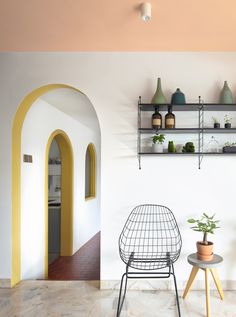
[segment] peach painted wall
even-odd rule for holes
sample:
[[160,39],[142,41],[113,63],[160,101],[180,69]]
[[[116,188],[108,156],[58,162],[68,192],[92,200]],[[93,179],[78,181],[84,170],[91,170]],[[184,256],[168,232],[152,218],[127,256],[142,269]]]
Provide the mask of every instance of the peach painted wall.
[[101,0],[97,1],[87,0],[26,0],[22,1],[17,0],[1,1],[0,36],[0,51],[7,51],[211,51],[236,51],[235,37],[236,29],[236,21],[235,17],[236,7],[236,0],[181,0],[177,1],[169,0],[148,0],[153,4],[152,19],[149,23],[144,23],[139,17],[138,7],[142,1],[134,0]]

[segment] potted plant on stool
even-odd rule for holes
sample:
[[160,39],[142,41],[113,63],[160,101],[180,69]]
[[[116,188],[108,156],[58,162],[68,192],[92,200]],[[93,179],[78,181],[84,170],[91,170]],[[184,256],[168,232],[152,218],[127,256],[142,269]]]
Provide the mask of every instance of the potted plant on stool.
[[195,231],[202,232],[203,234],[203,241],[198,241],[197,244],[197,255],[199,260],[206,261],[211,261],[213,257],[213,242],[208,241],[207,238],[208,233],[214,234],[215,229],[219,228],[218,226],[219,220],[214,220],[215,215],[211,216],[209,216],[205,213],[203,213],[200,219],[194,219],[192,218],[188,219],[188,223],[192,224],[196,224],[190,228]]

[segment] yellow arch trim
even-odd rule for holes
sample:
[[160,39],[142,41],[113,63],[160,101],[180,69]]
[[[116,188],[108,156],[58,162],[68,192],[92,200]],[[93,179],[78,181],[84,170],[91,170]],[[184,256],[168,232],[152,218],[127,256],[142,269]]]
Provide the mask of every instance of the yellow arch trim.
[[61,156],[61,239],[61,247],[60,256],[71,256],[73,253],[73,165],[74,167],[73,158],[73,151],[71,143],[69,138],[65,132],[61,130],[55,130],[51,135],[48,140],[46,148],[45,165],[45,278],[49,277],[48,276],[48,160],[51,143],[55,138],[59,147],[60,152]]
[[21,188],[21,133],[24,120],[28,110],[35,101],[41,96],[48,92],[56,89],[65,88],[71,89],[76,91],[82,93],[81,91],[75,88],[68,85],[60,84],[48,84],[50,85],[43,86],[36,89],[27,95],[23,100],[19,106],[16,112],[13,123],[12,132],[12,268],[11,285],[12,287],[20,281],[21,269],[20,256],[21,252],[20,237],[20,224]]
[[90,185],[89,196],[86,196],[85,199],[86,201],[89,200],[96,198],[96,172],[97,174],[96,167],[96,153],[95,146],[91,143],[90,143],[87,148],[87,151],[85,152],[89,151],[90,159],[90,165],[89,170],[90,168]]

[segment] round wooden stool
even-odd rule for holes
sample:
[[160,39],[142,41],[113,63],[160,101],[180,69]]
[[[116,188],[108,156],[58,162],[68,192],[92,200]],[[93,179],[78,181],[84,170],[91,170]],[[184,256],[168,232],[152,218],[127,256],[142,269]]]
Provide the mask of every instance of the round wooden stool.
[[207,317],[210,317],[210,309],[209,290],[209,280],[208,282],[209,271],[210,271],[221,299],[223,300],[224,296],[220,280],[217,273],[216,267],[223,261],[222,257],[216,254],[214,254],[213,259],[210,261],[204,261],[198,260],[197,256],[197,252],[189,255],[187,259],[189,264],[193,266],[186,286],[184,291],[183,298],[186,298],[189,292],[191,286],[194,280],[199,269],[201,269],[205,271],[205,280],[206,302],[206,309]]

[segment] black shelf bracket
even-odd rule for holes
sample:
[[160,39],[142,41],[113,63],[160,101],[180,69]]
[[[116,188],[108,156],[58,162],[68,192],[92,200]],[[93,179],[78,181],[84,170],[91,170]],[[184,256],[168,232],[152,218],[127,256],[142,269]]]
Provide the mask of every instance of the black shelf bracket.
[[199,152],[198,159],[198,169],[201,169],[201,164],[203,159],[203,155],[204,137],[204,102],[201,97],[200,95],[199,97],[199,102],[198,119],[198,126],[199,130],[198,137],[198,154]]
[[141,132],[140,130],[142,125],[141,118],[141,96],[139,96],[138,107],[138,119],[137,117],[138,123],[138,132],[137,141],[137,145],[138,155],[137,153],[138,158],[139,170],[141,170],[141,154],[140,156],[141,148]]

